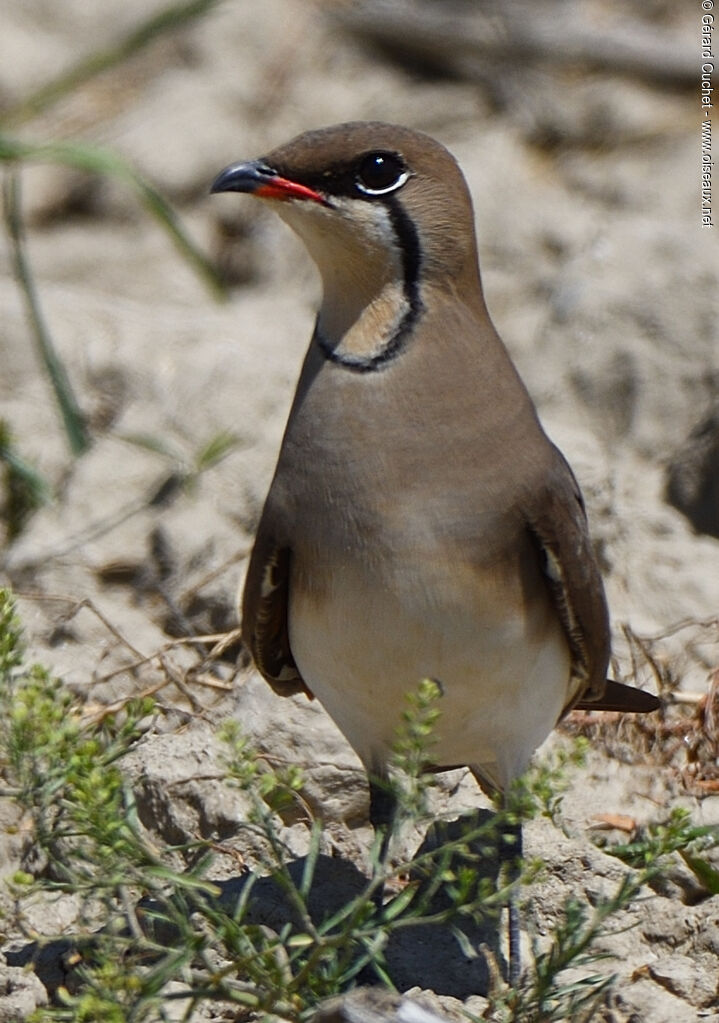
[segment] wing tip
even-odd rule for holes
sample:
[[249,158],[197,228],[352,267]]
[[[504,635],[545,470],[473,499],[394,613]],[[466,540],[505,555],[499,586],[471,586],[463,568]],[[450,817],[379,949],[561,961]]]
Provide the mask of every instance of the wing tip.
[[604,694],[595,700],[584,699],[577,702],[573,708],[588,711],[596,710],[626,713],[650,713],[656,711],[661,705],[661,700],[655,695],[646,691],[611,680],[606,680]]

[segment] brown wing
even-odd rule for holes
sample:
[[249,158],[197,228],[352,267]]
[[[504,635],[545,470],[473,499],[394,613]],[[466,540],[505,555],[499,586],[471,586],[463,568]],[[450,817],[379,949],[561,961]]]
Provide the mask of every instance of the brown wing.
[[288,628],[288,602],[291,550],[278,544],[261,523],[250,560],[242,601],[242,636],[258,670],[270,685],[281,695],[291,695],[301,690],[310,695],[295,663],[290,646]]
[[585,509],[580,490],[571,469],[559,450],[554,448],[555,465],[545,489],[536,495],[527,515],[528,526],[540,553],[548,585],[567,636],[572,658],[572,674],[581,682],[578,696],[565,707],[565,711],[574,706],[583,709],[610,710],[625,712],[647,712],[657,709],[660,701],[651,694],[605,679],[610,653],[610,633],[608,613],[600,572],[591,546]]
[[570,468],[558,449],[554,448],[554,465],[543,488],[532,495],[531,506],[525,509],[528,527],[538,549],[549,588],[567,636],[572,659],[572,674],[579,682],[578,698],[600,701],[605,689],[606,672],[610,654],[610,634],[608,613],[600,572],[591,546],[584,504],[578,485]]
[[644,713],[653,711],[659,708],[660,700],[654,695],[645,691],[607,679],[604,693],[599,700],[579,700],[571,709],[613,711],[624,713]]

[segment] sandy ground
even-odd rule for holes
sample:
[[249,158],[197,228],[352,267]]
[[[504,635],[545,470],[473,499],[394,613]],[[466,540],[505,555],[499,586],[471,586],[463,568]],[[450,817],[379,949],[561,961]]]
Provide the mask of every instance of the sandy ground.
[[[623,75],[579,61],[562,64],[505,58],[467,79],[396,62],[344,31],[330,16],[335,7],[277,0],[251,5],[237,0],[104,75],[17,131],[26,139],[81,138],[114,147],[168,194],[195,239],[234,275],[230,301],[217,303],[126,188],[53,166],[29,166],[21,172],[29,251],[46,320],[92,426],[93,446],[79,461],[71,458],[33,345],[4,237],[0,238],[1,412],[23,453],[51,483],[54,499],[1,554],[0,574],[17,588],[31,652],[91,700],[108,700],[163,680],[156,661],[136,672],[114,670],[161,650],[177,635],[224,631],[235,624],[234,598],[274,460],[317,300],[318,283],[299,243],[270,214],[242,198],[206,194],[214,174],[229,162],[258,155],[303,129],[354,118],[402,122],[433,134],[455,152],[474,195],[484,283],[490,309],[553,438],[568,455],[584,489],[605,571],[619,673],[652,687],[657,663],[687,692],[703,695],[719,662],[719,540],[700,535],[663,499],[667,463],[712,404],[719,378],[719,248],[715,229],[699,226],[699,5],[628,4],[638,24],[698,58],[695,84],[644,75]],[[308,767],[308,801],[326,816],[347,856],[367,842],[366,793],[359,765],[318,705],[277,699],[244,664],[228,660],[217,669],[224,691],[196,681],[189,700],[170,684],[160,694],[167,705],[182,708],[142,744],[131,767],[148,825],[159,835],[230,835],[239,811],[231,796],[202,780],[217,753],[213,730],[221,718],[237,714],[261,746]],[[710,785],[717,745],[699,741],[698,765],[656,733],[645,741],[620,730],[602,736],[564,802],[562,831],[545,822],[529,828],[529,852],[547,859],[547,880],[528,896],[527,922],[545,934],[567,893],[605,891],[622,869],[592,841],[595,814],[628,814],[640,826],[683,804],[698,823],[719,823],[719,798]],[[677,865],[676,878],[622,916],[633,928],[606,940],[619,978],[608,1019],[674,1023],[718,1018],[719,907],[694,890]],[[153,6],[131,0],[92,5],[66,0],[61,19],[50,0],[13,4],[0,2],[0,102],[7,103],[127,30]],[[45,991],[18,966],[19,936],[7,933],[0,1019],[22,1019]],[[151,498],[221,431],[231,431],[238,441],[225,460],[161,502]],[[438,993],[467,998],[474,982],[455,949],[447,952],[446,985]],[[590,32],[611,26],[618,5],[599,0],[574,6]],[[416,949],[398,966],[397,985],[427,987],[426,961]],[[456,775],[442,783],[443,798],[467,806],[477,799],[469,780]],[[72,932],[72,909],[65,904],[42,915],[44,933]],[[0,844],[4,874],[21,862],[22,844],[8,832]],[[197,659],[180,648],[167,655],[178,675]],[[174,452],[166,456],[131,442],[140,434]]]

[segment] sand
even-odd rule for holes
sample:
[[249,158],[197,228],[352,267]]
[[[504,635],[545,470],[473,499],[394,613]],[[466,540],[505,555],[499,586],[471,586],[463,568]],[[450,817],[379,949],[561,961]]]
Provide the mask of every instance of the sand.
[[[178,635],[218,633],[236,626],[235,600],[315,311],[319,284],[299,242],[268,211],[240,196],[207,196],[213,175],[231,161],[257,156],[304,129],[354,118],[405,123],[434,135],[457,155],[474,195],[484,286],[489,308],[553,438],[568,455],[585,492],[612,609],[617,673],[652,688],[656,674],[631,637],[651,637],[651,656],[689,697],[705,695],[719,662],[719,539],[699,534],[665,499],[667,465],[711,407],[719,377],[719,248],[715,228],[702,228],[699,211],[699,5],[631,5],[636,25],[697,56],[696,84],[575,62],[479,59],[449,78],[446,59],[431,74],[347,33],[332,17],[336,5],[269,0],[260,5],[228,3],[86,86],[14,132],[25,140],[81,139],[112,147],[166,193],[191,234],[234,278],[227,301],[217,302],[125,186],[48,164],[21,168],[27,243],[42,310],[90,424],[93,446],[78,460],[70,455],[11,270],[7,238],[0,238],[0,302],[3,313],[0,414],[12,429],[18,449],[47,479],[54,498],[0,554],[0,576],[17,590],[30,653],[93,703],[120,698],[166,679],[155,659],[136,671],[116,670],[166,648]],[[168,716],[141,742],[129,765],[147,827],[158,837],[231,834],[240,809],[230,791],[204,781],[217,759],[216,723],[236,715],[264,749],[307,768],[307,801],[330,822],[339,853],[360,859],[369,839],[365,783],[358,762],[317,703],[275,697],[235,651],[203,678],[159,690]],[[710,783],[718,748],[702,736],[697,764],[655,732],[648,740],[616,730],[600,734],[564,800],[561,830],[545,820],[529,826],[528,851],[547,860],[547,877],[528,894],[527,926],[545,935],[567,893],[607,891],[624,868],[596,847],[596,814],[626,814],[640,827],[686,805],[696,823],[719,823],[719,799]],[[620,975],[605,1020],[669,1023],[716,1018],[719,915],[716,898],[701,897],[678,860],[675,880],[622,913],[605,968]],[[0,101],[8,103],[130,28],[149,10],[137,0],[91,5],[65,0],[62,19],[47,0],[2,5]],[[46,996],[43,985],[19,966],[24,938],[8,932],[0,1019],[20,1019]],[[445,996],[467,997],[467,973],[455,947],[444,958]],[[480,797],[461,774],[441,782],[439,804],[470,805]],[[579,11],[589,36],[620,17],[609,0],[596,0]],[[426,987],[427,962],[414,948],[398,968],[401,988]],[[62,902],[40,914],[43,934],[73,933],[73,907]],[[236,439],[225,459],[197,474],[197,453],[225,431]],[[6,875],[28,855],[7,821],[0,856]],[[193,651],[176,646],[166,656],[179,678],[198,661]]]

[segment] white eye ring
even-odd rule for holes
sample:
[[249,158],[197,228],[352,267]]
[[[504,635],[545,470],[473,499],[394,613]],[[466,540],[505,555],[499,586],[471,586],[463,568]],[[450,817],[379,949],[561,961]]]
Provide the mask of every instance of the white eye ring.
[[379,196],[390,193],[402,187],[409,177],[409,171],[404,160],[400,154],[389,151],[379,151],[366,152],[357,162],[354,174],[354,183],[359,192],[369,196]]
[[403,170],[396,180],[389,185],[382,188],[373,189],[362,183],[358,178],[355,184],[359,190],[368,195],[377,196],[390,193],[401,187],[409,179],[410,175],[409,171]]

